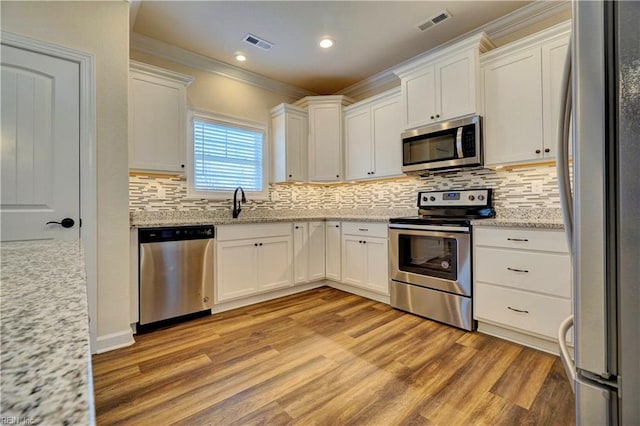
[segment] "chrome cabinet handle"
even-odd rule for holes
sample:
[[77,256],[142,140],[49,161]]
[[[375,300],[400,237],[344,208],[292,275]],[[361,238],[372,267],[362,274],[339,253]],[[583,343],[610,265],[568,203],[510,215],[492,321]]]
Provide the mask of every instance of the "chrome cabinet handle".
[[528,239],[512,238],[507,238],[508,241],[526,242],[530,241]]
[[508,270],[511,271],[518,272],[527,273],[530,271],[526,270],[518,269],[507,267]]
[[524,310],[516,309],[509,306],[507,306],[508,309],[513,311],[516,312],[520,313],[524,313],[528,314],[530,312],[526,310]]

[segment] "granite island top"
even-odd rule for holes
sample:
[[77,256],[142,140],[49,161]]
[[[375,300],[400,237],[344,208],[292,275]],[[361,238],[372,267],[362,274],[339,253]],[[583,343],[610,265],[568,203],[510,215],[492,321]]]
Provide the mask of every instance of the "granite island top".
[[[228,212],[177,211],[162,211],[130,212],[130,227],[135,228],[193,225],[218,225],[306,221],[354,221],[387,223],[391,217],[417,216],[417,209],[402,209],[371,209],[308,211],[301,210],[293,211],[284,210],[280,211],[272,210],[261,212],[248,211],[236,219],[231,218]],[[560,209],[550,208],[508,208],[496,210],[496,218],[475,220],[471,224],[478,225],[500,227],[514,227],[560,229],[564,229]]]
[[82,253],[79,241],[39,240],[31,241],[1,243],[0,247],[1,257],[0,315],[1,319],[0,363],[2,396],[0,405],[3,424],[93,424],[88,316],[86,282]]

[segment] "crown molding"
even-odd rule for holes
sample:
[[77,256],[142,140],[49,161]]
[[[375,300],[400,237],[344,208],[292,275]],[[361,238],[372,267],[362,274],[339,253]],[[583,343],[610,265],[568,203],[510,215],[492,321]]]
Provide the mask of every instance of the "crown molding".
[[130,49],[146,53],[176,62],[186,66],[208,72],[228,78],[248,84],[296,99],[304,97],[317,95],[318,94],[286,83],[281,82],[247,70],[214,59],[137,33],[132,33],[130,39]]
[[370,94],[388,87],[392,84],[400,84],[398,77],[393,73],[396,69],[433,54],[439,50],[447,48],[467,38],[480,32],[484,32],[490,38],[496,39],[526,28],[536,23],[571,9],[571,4],[570,0],[548,1],[538,0],[530,4],[449,41],[414,57],[345,88],[335,93],[342,95],[358,98],[365,94]]
[[130,70],[134,70],[140,73],[152,76],[161,76],[167,79],[183,84],[187,86],[193,81],[193,77],[151,65],[132,60],[129,60]]

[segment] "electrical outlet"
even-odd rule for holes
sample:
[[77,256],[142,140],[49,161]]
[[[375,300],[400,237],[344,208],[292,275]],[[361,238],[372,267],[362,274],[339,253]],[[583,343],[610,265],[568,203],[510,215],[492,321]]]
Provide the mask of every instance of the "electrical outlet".
[[543,182],[540,180],[536,180],[538,181],[533,181],[531,184],[531,192],[534,194],[542,194],[543,192]]

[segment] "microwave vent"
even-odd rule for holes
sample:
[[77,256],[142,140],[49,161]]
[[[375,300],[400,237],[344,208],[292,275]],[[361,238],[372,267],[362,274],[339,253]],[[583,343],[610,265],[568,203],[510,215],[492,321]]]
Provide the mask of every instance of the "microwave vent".
[[430,28],[448,19],[452,16],[450,12],[446,10],[443,10],[432,17],[421,23],[416,26],[421,31],[425,31]]
[[273,43],[267,41],[261,38],[249,33],[244,37],[243,41],[259,48],[266,51],[270,50],[273,46]]

